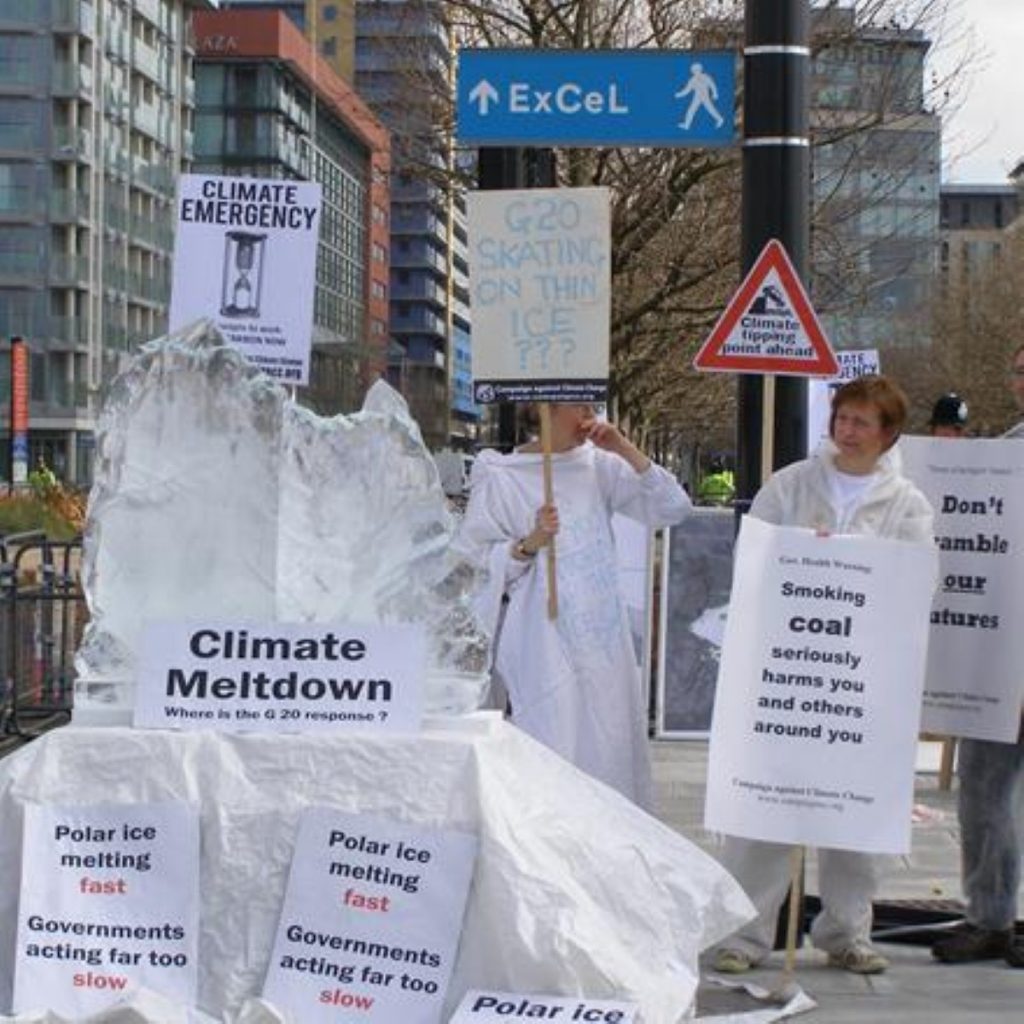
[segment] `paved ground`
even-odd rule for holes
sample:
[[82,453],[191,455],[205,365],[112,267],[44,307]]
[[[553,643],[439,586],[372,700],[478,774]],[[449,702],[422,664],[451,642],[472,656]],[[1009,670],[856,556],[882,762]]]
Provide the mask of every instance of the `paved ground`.
[[[891,1022],[927,1022],[931,1024],[987,1024],[1024,1020],[1024,973],[1001,963],[951,967],[934,964],[926,947],[889,943],[882,947],[893,963],[887,974],[866,979],[824,967],[823,958],[812,949],[801,950],[797,980],[820,1006],[804,1019],[825,1024],[887,1024]],[[884,900],[955,900],[959,898],[959,852],[954,793],[939,793],[934,772],[919,773],[913,847],[911,856],[893,859],[893,869],[879,896]],[[663,820],[714,855],[716,841],[701,828],[707,746],[696,742],[659,742],[652,745],[659,804]],[[699,995],[700,1016],[754,1010],[762,1006],[746,996],[704,984]],[[769,968],[750,973],[749,980],[771,990],[778,981],[782,958],[777,956]],[[807,878],[808,893],[818,892],[812,855]]]

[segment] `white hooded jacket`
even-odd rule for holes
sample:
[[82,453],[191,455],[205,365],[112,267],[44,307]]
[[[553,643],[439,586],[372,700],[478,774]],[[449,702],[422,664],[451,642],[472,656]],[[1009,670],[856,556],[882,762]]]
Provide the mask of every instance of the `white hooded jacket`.
[[[752,503],[750,514],[774,525],[795,526],[838,532],[838,513],[834,503],[831,479],[837,449],[829,441],[807,459],[778,470],[761,489]],[[933,511],[928,501],[915,485],[900,474],[896,452],[891,448],[879,460],[875,479],[843,532],[885,538],[928,543],[933,541]]]

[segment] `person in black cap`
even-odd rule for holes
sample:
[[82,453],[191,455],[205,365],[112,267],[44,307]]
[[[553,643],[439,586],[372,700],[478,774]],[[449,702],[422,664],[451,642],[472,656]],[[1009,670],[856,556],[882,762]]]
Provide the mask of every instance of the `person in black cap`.
[[964,436],[968,418],[968,405],[956,392],[950,392],[940,396],[934,404],[928,424],[931,435],[937,437],[949,437],[958,438]]

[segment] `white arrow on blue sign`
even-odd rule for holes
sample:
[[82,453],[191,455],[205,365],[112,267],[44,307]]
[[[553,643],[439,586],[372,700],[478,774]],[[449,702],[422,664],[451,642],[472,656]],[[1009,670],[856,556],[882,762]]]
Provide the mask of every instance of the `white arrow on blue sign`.
[[530,145],[680,147],[726,145],[735,139],[735,53],[723,51],[462,49],[459,53],[457,109],[458,137],[463,144],[516,146]]

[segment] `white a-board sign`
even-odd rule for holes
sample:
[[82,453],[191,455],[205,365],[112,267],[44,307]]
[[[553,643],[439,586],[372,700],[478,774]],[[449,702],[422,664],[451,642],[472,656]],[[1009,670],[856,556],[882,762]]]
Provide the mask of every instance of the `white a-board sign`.
[[1018,440],[905,437],[898,443],[905,473],[926,494],[935,512],[935,530],[940,562],[940,584],[932,606],[929,657],[924,696],[923,728],[934,733],[1014,743],[1019,733],[1021,702],[1024,695],[1024,631],[1021,620],[1024,607],[1024,443]]
[[322,194],[320,185],[312,182],[185,174],[179,180],[176,235],[169,323],[173,332],[200,318],[211,318],[229,343],[267,374],[287,384],[305,385],[309,379],[318,237]]
[[909,849],[915,758],[928,634],[928,618],[937,572],[937,552],[927,545],[852,536],[819,536],[809,530],[772,526],[747,515],[741,527],[711,732],[705,822],[707,829],[752,839],[882,853],[903,853]]
[[180,1004],[193,1006],[197,996],[199,833],[197,813],[184,804],[158,804],[71,806],[28,805],[25,810],[14,990],[14,1012],[46,1009],[78,1018],[110,1007],[143,986]]
[[355,624],[274,623],[262,625],[218,622],[191,623],[151,623],[145,631],[136,692],[133,725],[144,728],[205,729],[228,732],[410,732],[420,728],[426,667],[426,640],[423,628],[416,624]]
[[836,377],[825,379],[816,378],[808,380],[807,393],[807,451],[814,451],[828,437],[832,398],[836,390],[845,383],[867,374],[881,373],[878,349],[836,350],[840,371]]
[[636,1019],[636,1004],[616,1000],[556,997],[540,995],[527,995],[488,991],[471,991],[466,993],[449,1024],[484,1024],[488,1022],[527,1020],[553,1021],[562,1024],[632,1024]]
[[505,401],[603,402],[607,396],[611,281],[610,192],[606,188],[480,191],[469,194],[470,283],[474,320],[472,366],[475,400],[482,403]]
[[302,816],[287,889],[263,992],[266,1000],[301,1024],[330,1024],[349,1017],[382,1024],[438,1024],[458,945],[477,848],[476,837],[449,830],[413,826],[370,816],[346,814],[329,808],[314,808]]

